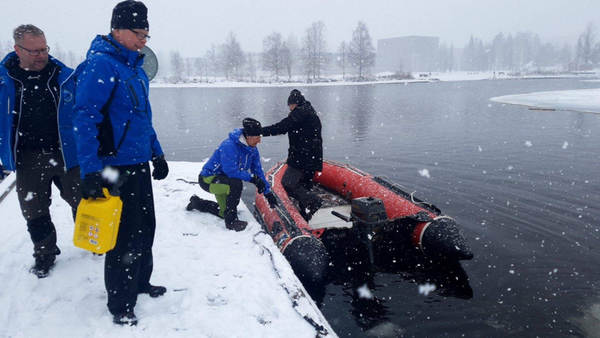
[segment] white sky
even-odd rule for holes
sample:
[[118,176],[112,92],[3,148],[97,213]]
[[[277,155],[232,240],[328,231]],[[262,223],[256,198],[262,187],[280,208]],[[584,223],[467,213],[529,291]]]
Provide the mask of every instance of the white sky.
[[[341,41],[351,39],[352,31],[359,20],[365,21],[373,39],[412,35],[438,36],[449,44],[453,42],[455,47],[464,47],[471,35],[490,41],[498,32],[511,33],[528,30],[540,35],[542,42],[564,43],[568,42],[573,46],[589,21],[597,20],[596,24],[600,27],[600,1],[596,0],[351,0],[304,0],[296,1],[270,0],[146,0],[149,11],[151,41],[148,45],[158,53],[178,49],[184,57],[202,56],[212,43],[223,43],[229,31],[235,32],[244,51],[261,52],[263,38],[274,31],[280,32],[285,37],[293,33],[299,40],[305,29],[314,21],[321,20],[325,22],[327,42],[330,50],[336,50]],[[0,0],[1,15],[0,26],[0,41],[10,40],[13,28],[23,23],[35,24],[45,31],[50,47],[59,41],[63,50],[72,50],[77,54],[84,54],[95,34],[104,34],[108,32],[112,9],[118,0]]]

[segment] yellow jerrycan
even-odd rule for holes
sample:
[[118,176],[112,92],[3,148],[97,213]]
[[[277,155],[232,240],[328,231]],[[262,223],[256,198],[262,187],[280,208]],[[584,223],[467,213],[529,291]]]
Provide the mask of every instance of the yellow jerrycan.
[[[94,199],[90,198],[81,200],[77,210],[73,240],[75,246],[98,254],[103,254],[113,249],[116,243],[120,222],[123,203],[119,195],[118,188],[122,183],[116,184],[111,194],[107,188],[103,188],[103,192],[106,198],[98,198]],[[123,181],[127,177],[122,177]]]

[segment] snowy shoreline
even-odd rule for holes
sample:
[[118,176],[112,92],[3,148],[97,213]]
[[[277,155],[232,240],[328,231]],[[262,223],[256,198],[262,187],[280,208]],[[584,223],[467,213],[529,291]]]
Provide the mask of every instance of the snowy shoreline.
[[[166,286],[169,291],[162,297],[153,300],[146,295],[139,295],[135,311],[140,321],[137,327],[123,327],[112,324],[112,318],[106,307],[106,293],[103,279],[104,257],[97,257],[72,245],[73,223],[70,208],[59,196],[57,189],[53,188],[53,202],[51,214],[57,229],[58,244],[62,252],[48,278],[39,279],[28,271],[33,262],[31,241],[13,189],[0,204],[0,213],[3,217],[3,233],[0,244],[0,337],[277,337],[316,337],[316,331],[303,316],[307,316],[326,328],[334,338],[335,334],[294,274],[290,266],[268,235],[261,232],[261,226],[255,221],[251,212],[242,202],[239,207],[240,218],[249,222],[248,229],[238,233],[226,229],[223,220],[197,211],[187,212],[185,208],[192,193],[214,201],[214,197],[196,186],[179,180],[195,181],[203,163],[169,162],[170,173],[166,180],[153,182],[157,220],[157,229],[154,247],[154,271],[151,283]],[[12,175],[0,185],[6,187]],[[291,296],[297,305],[293,305]]]
[[426,78],[417,78],[408,80],[393,80],[375,81],[355,82],[341,81],[341,79],[337,79],[333,82],[329,82],[307,83],[303,82],[279,83],[260,83],[225,81],[219,81],[211,83],[181,83],[175,84],[154,82],[150,84],[150,88],[247,88],[270,87],[308,87],[331,86],[351,86],[396,84],[401,85],[443,82],[470,81],[493,80],[526,80],[549,79],[563,79],[567,78],[578,79],[585,81],[596,81],[596,74],[583,76],[573,75],[567,75],[537,76],[533,75],[527,76],[518,76],[496,75],[492,72],[454,72],[450,73],[434,73]]

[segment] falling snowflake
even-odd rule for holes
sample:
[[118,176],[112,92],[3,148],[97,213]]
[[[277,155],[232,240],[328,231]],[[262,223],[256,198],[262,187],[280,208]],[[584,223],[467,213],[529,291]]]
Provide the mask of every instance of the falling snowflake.
[[430,293],[436,290],[436,286],[437,285],[433,284],[425,283],[427,284],[419,285],[419,294],[422,295],[428,296],[429,294]]
[[368,287],[367,284],[365,284],[363,285],[357,289],[358,294],[360,298],[371,299],[375,298],[374,297],[371,291]]
[[567,148],[569,145],[569,143],[565,141],[563,144],[562,149],[567,149]]
[[431,177],[429,173],[429,170],[427,169],[423,169],[418,171],[420,175],[424,177],[429,178]]

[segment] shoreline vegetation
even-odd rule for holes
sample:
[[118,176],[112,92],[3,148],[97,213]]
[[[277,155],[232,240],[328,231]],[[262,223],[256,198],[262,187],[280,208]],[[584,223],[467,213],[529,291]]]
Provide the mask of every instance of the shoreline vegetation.
[[223,78],[209,78],[193,77],[174,82],[164,78],[156,79],[151,82],[151,88],[217,88],[236,87],[240,88],[247,87],[297,87],[375,85],[382,84],[406,84],[458,81],[506,80],[547,79],[560,79],[569,78],[585,80],[592,80],[600,78],[600,71],[576,72],[535,72],[527,73],[493,72],[478,72],[456,71],[457,72],[408,73],[400,74],[384,73],[358,81],[356,78],[343,78],[339,76],[324,77],[313,81],[308,81],[304,78],[296,77],[290,80],[276,79],[264,80],[266,79],[255,80],[245,79],[237,81],[227,80]]

